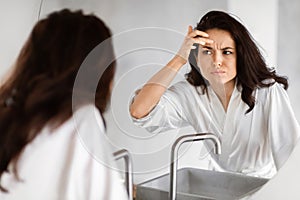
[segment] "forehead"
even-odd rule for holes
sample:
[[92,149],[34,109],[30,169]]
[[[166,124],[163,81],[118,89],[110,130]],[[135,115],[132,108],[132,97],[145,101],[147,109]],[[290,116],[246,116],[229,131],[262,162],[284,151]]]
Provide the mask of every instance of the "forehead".
[[220,44],[222,47],[230,47],[234,48],[235,47],[235,43],[231,35],[231,33],[225,30],[219,29],[210,29],[205,32],[209,34],[209,39],[211,39],[215,42],[212,44],[208,46],[213,46],[217,45],[219,48]]

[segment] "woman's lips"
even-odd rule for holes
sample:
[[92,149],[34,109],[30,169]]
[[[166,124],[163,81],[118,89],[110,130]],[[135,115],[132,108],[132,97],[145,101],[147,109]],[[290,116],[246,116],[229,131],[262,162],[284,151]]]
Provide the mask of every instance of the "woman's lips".
[[221,75],[219,74],[224,74],[225,72],[226,71],[219,70],[211,72],[212,74]]

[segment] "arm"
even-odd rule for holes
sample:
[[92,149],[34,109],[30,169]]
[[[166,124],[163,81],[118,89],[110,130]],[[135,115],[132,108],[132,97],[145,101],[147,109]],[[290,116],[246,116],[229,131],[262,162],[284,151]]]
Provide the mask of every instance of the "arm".
[[136,96],[130,106],[130,113],[133,117],[138,119],[143,117],[149,114],[152,109],[156,106],[159,101],[161,97],[169,86],[172,81],[175,77],[177,73],[187,62],[191,49],[195,48],[193,45],[194,43],[203,45],[207,43],[212,43],[212,40],[208,39],[208,35],[204,32],[198,30],[194,30],[189,25],[188,32],[182,45],[180,49],[176,55],[169,61],[167,65],[154,75],[143,87]]

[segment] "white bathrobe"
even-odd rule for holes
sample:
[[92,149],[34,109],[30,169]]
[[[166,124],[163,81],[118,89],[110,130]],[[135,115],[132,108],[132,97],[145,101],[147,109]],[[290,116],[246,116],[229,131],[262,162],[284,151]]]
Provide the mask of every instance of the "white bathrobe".
[[114,169],[114,162],[111,150],[107,143],[103,122],[97,109],[92,105],[86,105],[77,110],[71,118],[59,127],[51,132],[48,127],[44,128],[38,136],[29,144],[26,147],[20,158],[19,163],[17,168],[21,181],[17,181],[11,173],[4,173],[1,179],[2,186],[9,190],[8,194],[0,192],[0,200],[22,200],[20,199],[37,200],[119,200],[128,199],[126,191],[123,183],[118,172]]
[[226,112],[217,96],[214,92],[211,87],[208,87],[208,94],[202,94],[202,90],[191,85],[187,81],[182,81],[169,88],[161,98],[157,106],[145,117],[141,119],[133,119],[136,125],[146,128],[150,132],[156,133],[191,125],[197,133],[206,132],[213,133],[221,140],[222,148],[222,154],[219,156],[212,155],[218,165],[216,169],[247,174],[260,177],[271,178],[287,159],[292,151],[298,140],[300,133],[300,128],[292,110],[288,96],[282,86],[276,83],[270,87],[257,89],[254,93],[256,101],[254,109],[250,113],[246,114],[245,113],[249,106],[241,100],[241,89],[236,86],[233,92]]

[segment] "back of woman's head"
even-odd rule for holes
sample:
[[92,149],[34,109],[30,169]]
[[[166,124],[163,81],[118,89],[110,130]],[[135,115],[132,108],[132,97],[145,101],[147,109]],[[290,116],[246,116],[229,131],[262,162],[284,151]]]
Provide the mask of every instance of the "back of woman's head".
[[[255,100],[252,94],[254,90],[259,87],[267,87],[272,84],[265,84],[263,80],[269,79],[273,79],[278,82],[284,84],[285,88],[288,86],[287,81],[285,78],[277,76],[275,70],[268,68],[262,55],[259,49],[251,35],[243,24],[239,22],[236,18],[229,14],[225,12],[221,11],[210,11],[202,17],[196,27],[197,30],[206,31],[210,29],[217,29],[224,30],[230,33],[231,36],[235,43],[236,48],[237,60],[237,77],[238,85],[242,85],[242,98],[245,103],[248,104],[249,108],[248,113],[252,110],[254,106]],[[197,64],[196,59],[198,52],[198,47],[190,53],[189,61],[191,66],[191,71],[186,75],[187,79],[191,84],[196,86],[200,86],[206,91],[207,86],[207,82],[201,74],[198,68]]]
[[[46,19],[42,19],[35,25],[16,62],[14,70],[10,77],[0,88],[0,144],[1,148],[0,157],[0,175],[6,170],[9,162],[13,160],[16,160],[24,146],[35,138],[39,131],[46,125],[51,125],[55,127],[67,120],[72,114],[72,96],[73,90],[83,90],[74,92],[85,94],[94,93],[96,99],[95,104],[102,113],[104,111],[110,94],[109,86],[114,76],[115,62],[113,61],[107,66],[96,65],[96,63],[101,63],[101,59],[113,58],[114,54],[111,42],[106,42],[106,49],[102,51],[98,51],[97,61],[92,65],[86,66],[90,72],[97,71],[102,68],[104,73],[96,87],[95,91],[91,90],[89,83],[83,84],[78,88],[73,88],[74,83],[78,72],[83,62],[88,55],[96,46],[110,38],[111,34],[109,29],[100,19],[93,15],[86,15],[81,11],[72,11],[65,9],[60,11],[51,13]],[[82,102],[87,104],[89,100]]]
[[[85,15],[80,11],[72,12],[68,10],[61,10],[63,11],[51,13],[46,19],[39,21],[34,28],[17,61],[15,73],[12,78],[14,89],[17,91],[18,97],[30,100],[26,97],[34,95],[33,91],[42,92],[43,95],[50,93],[56,94],[53,99],[44,97],[52,101],[61,97],[71,97],[74,81],[78,71],[82,63],[89,53],[98,45],[108,39],[111,35],[110,31],[100,19],[93,15]],[[113,49],[111,43],[106,49],[99,53],[98,57],[99,61],[108,57],[113,57]],[[90,71],[95,71],[99,68],[105,68],[108,66],[100,66],[92,65],[88,67]],[[26,94],[25,91],[30,91],[30,94]],[[80,89],[88,90],[89,87]],[[42,99],[38,94],[37,99]],[[115,68],[113,62],[111,68]],[[18,103],[16,98],[16,104]]]

